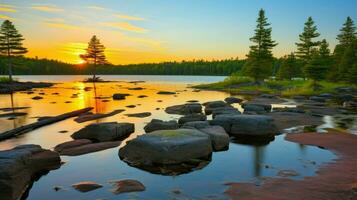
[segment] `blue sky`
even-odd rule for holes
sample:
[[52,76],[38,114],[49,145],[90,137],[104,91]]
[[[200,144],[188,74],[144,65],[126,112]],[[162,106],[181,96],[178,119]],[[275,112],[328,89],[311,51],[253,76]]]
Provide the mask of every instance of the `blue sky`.
[[126,63],[157,62],[167,60],[177,60],[198,58],[211,59],[217,59],[235,57],[244,58],[249,49],[249,38],[253,34],[259,9],[263,8],[273,28],[272,37],[280,44],[274,49],[274,53],[277,58],[296,50],[295,44],[308,16],[312,16],[321,34],[320,39],[326,38],[332,49],[336,43],[336,37],[347,16],[351,16],[353,20],[357,21],[357,0],[284,0],[159,0],[27,0],[0,0],[0,20],[8,18],[14,22],[16,26],[26,38],[26,44],[30,51],[28,56],[33,56],[53,58],[75,63],[80,61],[78,56],[92,35],[96,34],[108,49],[108,56],[113,63]]

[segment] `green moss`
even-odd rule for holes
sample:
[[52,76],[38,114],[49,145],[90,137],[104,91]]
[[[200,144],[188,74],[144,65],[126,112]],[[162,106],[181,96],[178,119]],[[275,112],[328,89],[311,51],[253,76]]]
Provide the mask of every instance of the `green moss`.
[[157,135],[165,137],[182,137],[183,135],[183,133],[179,131],[175,130],[163,130],[158,133],[157,134]]

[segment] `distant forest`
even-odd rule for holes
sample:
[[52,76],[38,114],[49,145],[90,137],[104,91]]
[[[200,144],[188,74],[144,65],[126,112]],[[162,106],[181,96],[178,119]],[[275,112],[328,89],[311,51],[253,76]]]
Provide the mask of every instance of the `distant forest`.
[[[107,75],[105,74],[118,75],[230,75],[233,73],[240,72],[245,63],[245,60],[240,60],[231,58],[233,59],[217,60],[210,61],[200,60],[173,62],[151,63],[123,65],[112,65],[110,64],[97,66],[97,74]],[[82,75],[91,74],[92,70],[90,66],[82,65],[75,65],[53,60],[21,57],[12,58],[13,70],[13,75]],[[8,57],[0,57],[0,75],[8,75],[8,70],[6,66]]]

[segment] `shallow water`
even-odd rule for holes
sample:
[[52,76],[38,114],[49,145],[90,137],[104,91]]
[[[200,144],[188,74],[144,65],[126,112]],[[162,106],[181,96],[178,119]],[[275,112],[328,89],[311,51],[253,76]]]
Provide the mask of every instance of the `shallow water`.
[[[245,145],[231,142],[228,151],[216,152],[212,155],[212,161],[202,169],[177,176],[166,176],[154,174],[129,166],[118,158],[118,148],[111,149],[95,153],[74,157],[63,156],[62,160],[67,162],[60,169],[52,171],[35,182],[27,199],[101,199],[184,199],[188,198],[201,199],[207,198],[226,199],[223,193],[225,189],[224,183],[231,182],[253,182],[260,185],[261,177],[274,177],[280,169],[291,169],[297,171],[300,175],[292,178],[299,179],[308,176],[313,176],[320,165],[336,158],[334,154],[326,150],[315,147],[301,145],[283,140],[285,135],[279,135],[275,140],[264,146]],[[180,118],[179,116],[166,114],[163,109],[168,106],[184,103],[189,100],[197,100],[201,103],[214,100],[221,100],[230,95],[223,92],[209,91],[193,92],[187,85],[193,83],[218,81],[225,77],[183,76],[106,76],[103,79],[121,81],[108,83],[97,83],[94,91],[93,83],[83,83],[75,81],[83,80],[84,76],[27,76],[18,78],[22,80],[41,81],[52,81],[58,83],[53,88],[36,89],[34,94],[28,94],[19,92],[12,95],[0,95],[0,108],[25,106],[30,108],[16,111],[29,114],[12,120],[0,117],[0,132],[36,121],[38,116],[51,116],[90,106],[94,107],[93,112],[106,113],[116,109],[123,109],[127,111],[111,117],[79,124],[71,118],[33,131],[13,139],[0,142],[0,150],[8,149],[21,144],[38,144],[45,148],[51,148],[60,143],[71,140],[70,135],[84,126],[94,122],[107,122],[114,121],[135,123],[136,131],[126,140],[130,140],[144,133],[143,128],[147,122],[154,118],[167,120]],[[143,192],[115,195],[110,192],[111,188],[109,180],[136,179],[143,183],[147,190]],[[81,193],[71,188],[72,184],[82,181],[96,181],[105,187],[86,193]],[[111,97],[113,93],[132,93],[126,100],[103,102],[95,96]],[[128,118],[124,114],[137,112],[151,112],[152,116],[145,118]],[[173,91],[178,91],[178,95],[156,95],[158,90]],[[56,192],[54,191],[53,186],[60,186],[65,189]],[[41,100],[32,100],[31,98],[38,95],[45,98]],[[143,87],[145,90],[127,90],[134,87]],[[135,84],[127,82],[141,80],[147,82]],[[126,108],[127,105],[137,105],[137,108]],[[140,95],[147,95],[147,98],[136,98]],[[172,190],[180,190],[181,194],[176,194]],[[62,130],[67,130],[69,133],[58,133]],[[74,94],[78,94],[77,98],[70,98]],[[93,87],[88,92],[85,87]],[[51,94],[58,91],[59,95]],[[39,95],[42,91],[46,95]],[[121,146],[125,145],[124,141]]]

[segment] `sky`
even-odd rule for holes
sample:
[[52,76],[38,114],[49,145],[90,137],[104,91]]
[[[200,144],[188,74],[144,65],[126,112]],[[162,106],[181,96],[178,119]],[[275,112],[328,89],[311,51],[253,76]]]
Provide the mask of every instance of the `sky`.
[[251,44],[249,38],[253,35],[258,11],[263,8],[273,29],[272,36],[279,44],[272,51],[277,58],[297,50],[295,44],[298,40],[298,35],[302,32],[304,23],[309,16],[313,17],[321,35],[319,39],[326,38],[332,50],[337,43],[336,37],[347,16],[351,16],[353,20],[357,21],[357,0],[213,0],[0,0],[0,22],[8,19],[13,22],[25,39],[24,44],[30,52],[25,56],[54,59],[76,64],[83,62],[78,56],[83,53],[91,37],[95,34],[106,47],[106,54],[108,61],[114,64],[128,64],[199,59],[206,59],[245,58]]

